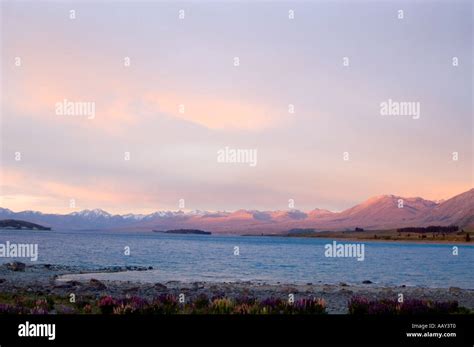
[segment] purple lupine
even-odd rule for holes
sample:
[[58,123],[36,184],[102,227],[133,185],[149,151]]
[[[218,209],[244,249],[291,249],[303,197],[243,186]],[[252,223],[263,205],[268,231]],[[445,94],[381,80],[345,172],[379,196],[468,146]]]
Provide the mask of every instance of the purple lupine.
[[426,301],[421,300],[417,299],[408,299],[403,302],[400,306],[400,313],[403,314],[426,314],[430,312],[430,309]]
[[350,299],[348,305],[350,315],[351,314],[367,314],[369,309],[369,302],[366,298],[355,296]]
[[67,305],[60,304],[55,306],[57,314],[73,314],[77,313],[75,309],[75,308],[72,307]]
[[396,314],[397,312],[397,301],[395,300],[381,300],[379,301],[372,301],[369,303],[368,314],[379,314],[377,315],[386,314]]
[[20,310],[16,307],[14,305],[6,304],[1,304],[0,302],[0,314],[15,314],[19,313]]
[[105,296],[100,299],[98,304],[99,308],[103,314],[109,314],[113,313],[113,309],[117,306],[117,302],[110,296]]

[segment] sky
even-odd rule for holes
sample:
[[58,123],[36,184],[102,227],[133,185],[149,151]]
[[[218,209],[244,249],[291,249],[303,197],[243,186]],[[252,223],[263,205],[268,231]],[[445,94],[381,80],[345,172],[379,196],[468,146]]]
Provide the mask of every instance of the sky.
[[[286,210],[292,198],[295,208],[302,210],[323,208],[339,212],[375,195],[389,194],[438,200],[452,197],[473,187],[473,66],[472,1],[368,1],[238,1],[186,2],[156,1],[133,2],[123,1],[2,1],[1,6],[1,135],[0,206],[16,211],[29,210],[56,213],[98,208],[114,213],[148,213],[158,210],[235,210],[239,209]],[[420,115],[381,115],[380,104],[387,101],[419,103]],[[218,152],[225,149],[256,151],[256,164],[217,161]],[[65,101],[93,103],[95,115],[57,113],[57,104]]]

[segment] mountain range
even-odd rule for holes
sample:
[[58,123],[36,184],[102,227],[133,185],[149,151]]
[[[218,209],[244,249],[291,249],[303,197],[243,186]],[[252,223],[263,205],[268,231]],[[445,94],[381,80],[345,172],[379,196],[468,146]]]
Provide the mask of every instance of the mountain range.
[[297,210],[277,211],[240,210],[232,212],[184,211],[161,211],[146,215],[140,214],[113,215],[101,209],[85,210],[68,214],[49,214],[33,211],[14,212],[5,208],[0,208],[0,219],[18,219],[58,229],[75,230],[105,229],[110,230],[156,230],[197,228],[215,233],[283,233],[295,228],[312,228],[316,230],[352,230],[357,227],[372,230],[391,229],[405,227],[419,227],[433,225],[457,225],[464,228],[474,228],[474,188],[468,191],[441,202],[436,202],[419,198],[407,198],[391,195],[384,195],[373,197],[353,207],[340,212],[333,212],[322,209],[316,209],[306,212]]

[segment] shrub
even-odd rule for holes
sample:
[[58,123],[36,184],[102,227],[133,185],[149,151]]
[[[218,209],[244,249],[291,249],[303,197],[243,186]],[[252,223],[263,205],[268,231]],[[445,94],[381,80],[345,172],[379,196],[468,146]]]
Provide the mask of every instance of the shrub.
[[232,300],[227,298],[224,298],[220,299],[216,299],[212,301],[211,306],[211,313],[220,314],[228,314],[232,312],[234,308],[234,304]]
[[326,313],[325,302],[323,299],[318,299],[312,298],[308,299],[305,298],[297,300],[291,306],[293,313],[300,314],[322,314]]
[[113,314],[128,314],[143,313],[149,305],[147,301],[138,297],[134,296],[130,298],[121,299],[116,301],[116,305],[113,309]]
[[204,294],[200,294],[194,301],[191,306],[191,311],[194,313],[205,313],[208,309],[210,305],[210,301],[207,295]]
[[56,305],[55,309],[57,314],[74,314],[78,312],[72,307],[67,305],[59,304],[60,305]]
[[154,299],[151,303],[144,308],[144,313],[155,314],[174,314],[179,312],[179,305],[175,296],[167,294],[163,294],[158,297]]
[[352,297],[348,304],[349,314],[373,314],[377,315],[384,314],[399,314],[403,315],[407,314],[411,315],[430,314],[448,314],[464,312],[464,310],[458,306],[458,302],[454,301],[441,302],[435,301],[430,301],[415,299],[408,299],[401,303],[395,300],[390,300],[386,299],[369,301],[365,298],[359,297]]
[[37,299],[34,306],[30,311],[30,314],[42,315],[50,313],[49,312],[49,305],[47,300],[45,299]]
[[367,314],[369,310],[369,302],[367,299],[360,297],[352,297],[349,301],[348,305],[349,313],[352,314]]
[[382,301],[378,301],[370,302],[369,305],[368,310],[368,314],[384,314],[382,315],[391,314],[395,314],[397,311],[397,301],[395,300],[380,300]]
[[283,300],[279,298],[269,298],[260,302],[260,313],[265,314],[281,314],[285,312],[286,308],[285,302],[283,302]]
[[0,314],[18,314],[19,312],[18,308],[12,305],[8,304],[0,304]]
[[104,296],[106,297],[102,297],[99,301],[98,306],[102,314],[109,314],[113,313],[114,308],[117,306],[117,302],[110,296]]

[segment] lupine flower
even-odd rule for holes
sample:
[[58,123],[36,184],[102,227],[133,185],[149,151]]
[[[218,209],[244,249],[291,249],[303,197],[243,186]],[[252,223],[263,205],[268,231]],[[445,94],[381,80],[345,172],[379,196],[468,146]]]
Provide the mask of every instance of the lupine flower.
[[326,313],[325,308],[325,303],[323,299],[318,299],[312,298],[308,299],[306,298],[302,298],[304,299],[299,299],[294,302],[291,306],[291,308],[294,313],[301,314],[319,314]]
[[216,299],[212,301],[211,305],[211,309],[212,313],[221,314],[226,314],[231,313],[234,307],[234,304],[231,299],[225,298],[221,299]]
[[383,300],[379,301],[374,301],[370,302],[368,310],[368,314],[396,314],[397,312],[398,307],[398,302],[395,300]]
[[198,310],[203,310],[208,308],[210,304],[210,301],[207,295],[203,294],[201,294],[194,300],[193,305],[193,307]]
[[441,302],[437,302],[415,299],[408,299],[401,303],[395,300],[388,300],[388,299],[369,301],[367,299],[359,297],[352,297],[348,305],[349,309],[349,313],[354,314],[407,314],[411,315],[416,314],[428,314],[433,313],[440,314],[457,313],[460,309],[456,301]]
[[348,305],[350,315],[351,314],[367,314],[369,309],[369,301],[365,298],[355,296],[350,299]]
[[35,315],[44,315],[48,314],[48,310],[44,308],[35,307],[30,310],[30,314]]
[[84,304],[83,311],[84,313],[88,314],[92,313],[92,306],[90,304],[86,304],[85,306]]
[[284,313],[285,309],[285,304],[282,299],[278,298],[268,298],[260,302],[261,312],[261,313],[266,314],[279,314]]
[[117,302],[110,296],[106,296],[101,298],[98,304],[99,308],[103,314],[109,314],[113,313],[113,310],[117,304]]
[[12,305],[8,304],[0,304],[0,314],[15,314],[19,313],[19,309],[16,307]]
[[73,314],[77,313],[75,309],[73,307],[66,305],[65,305],[60,304],[55,306],[57,314]]

